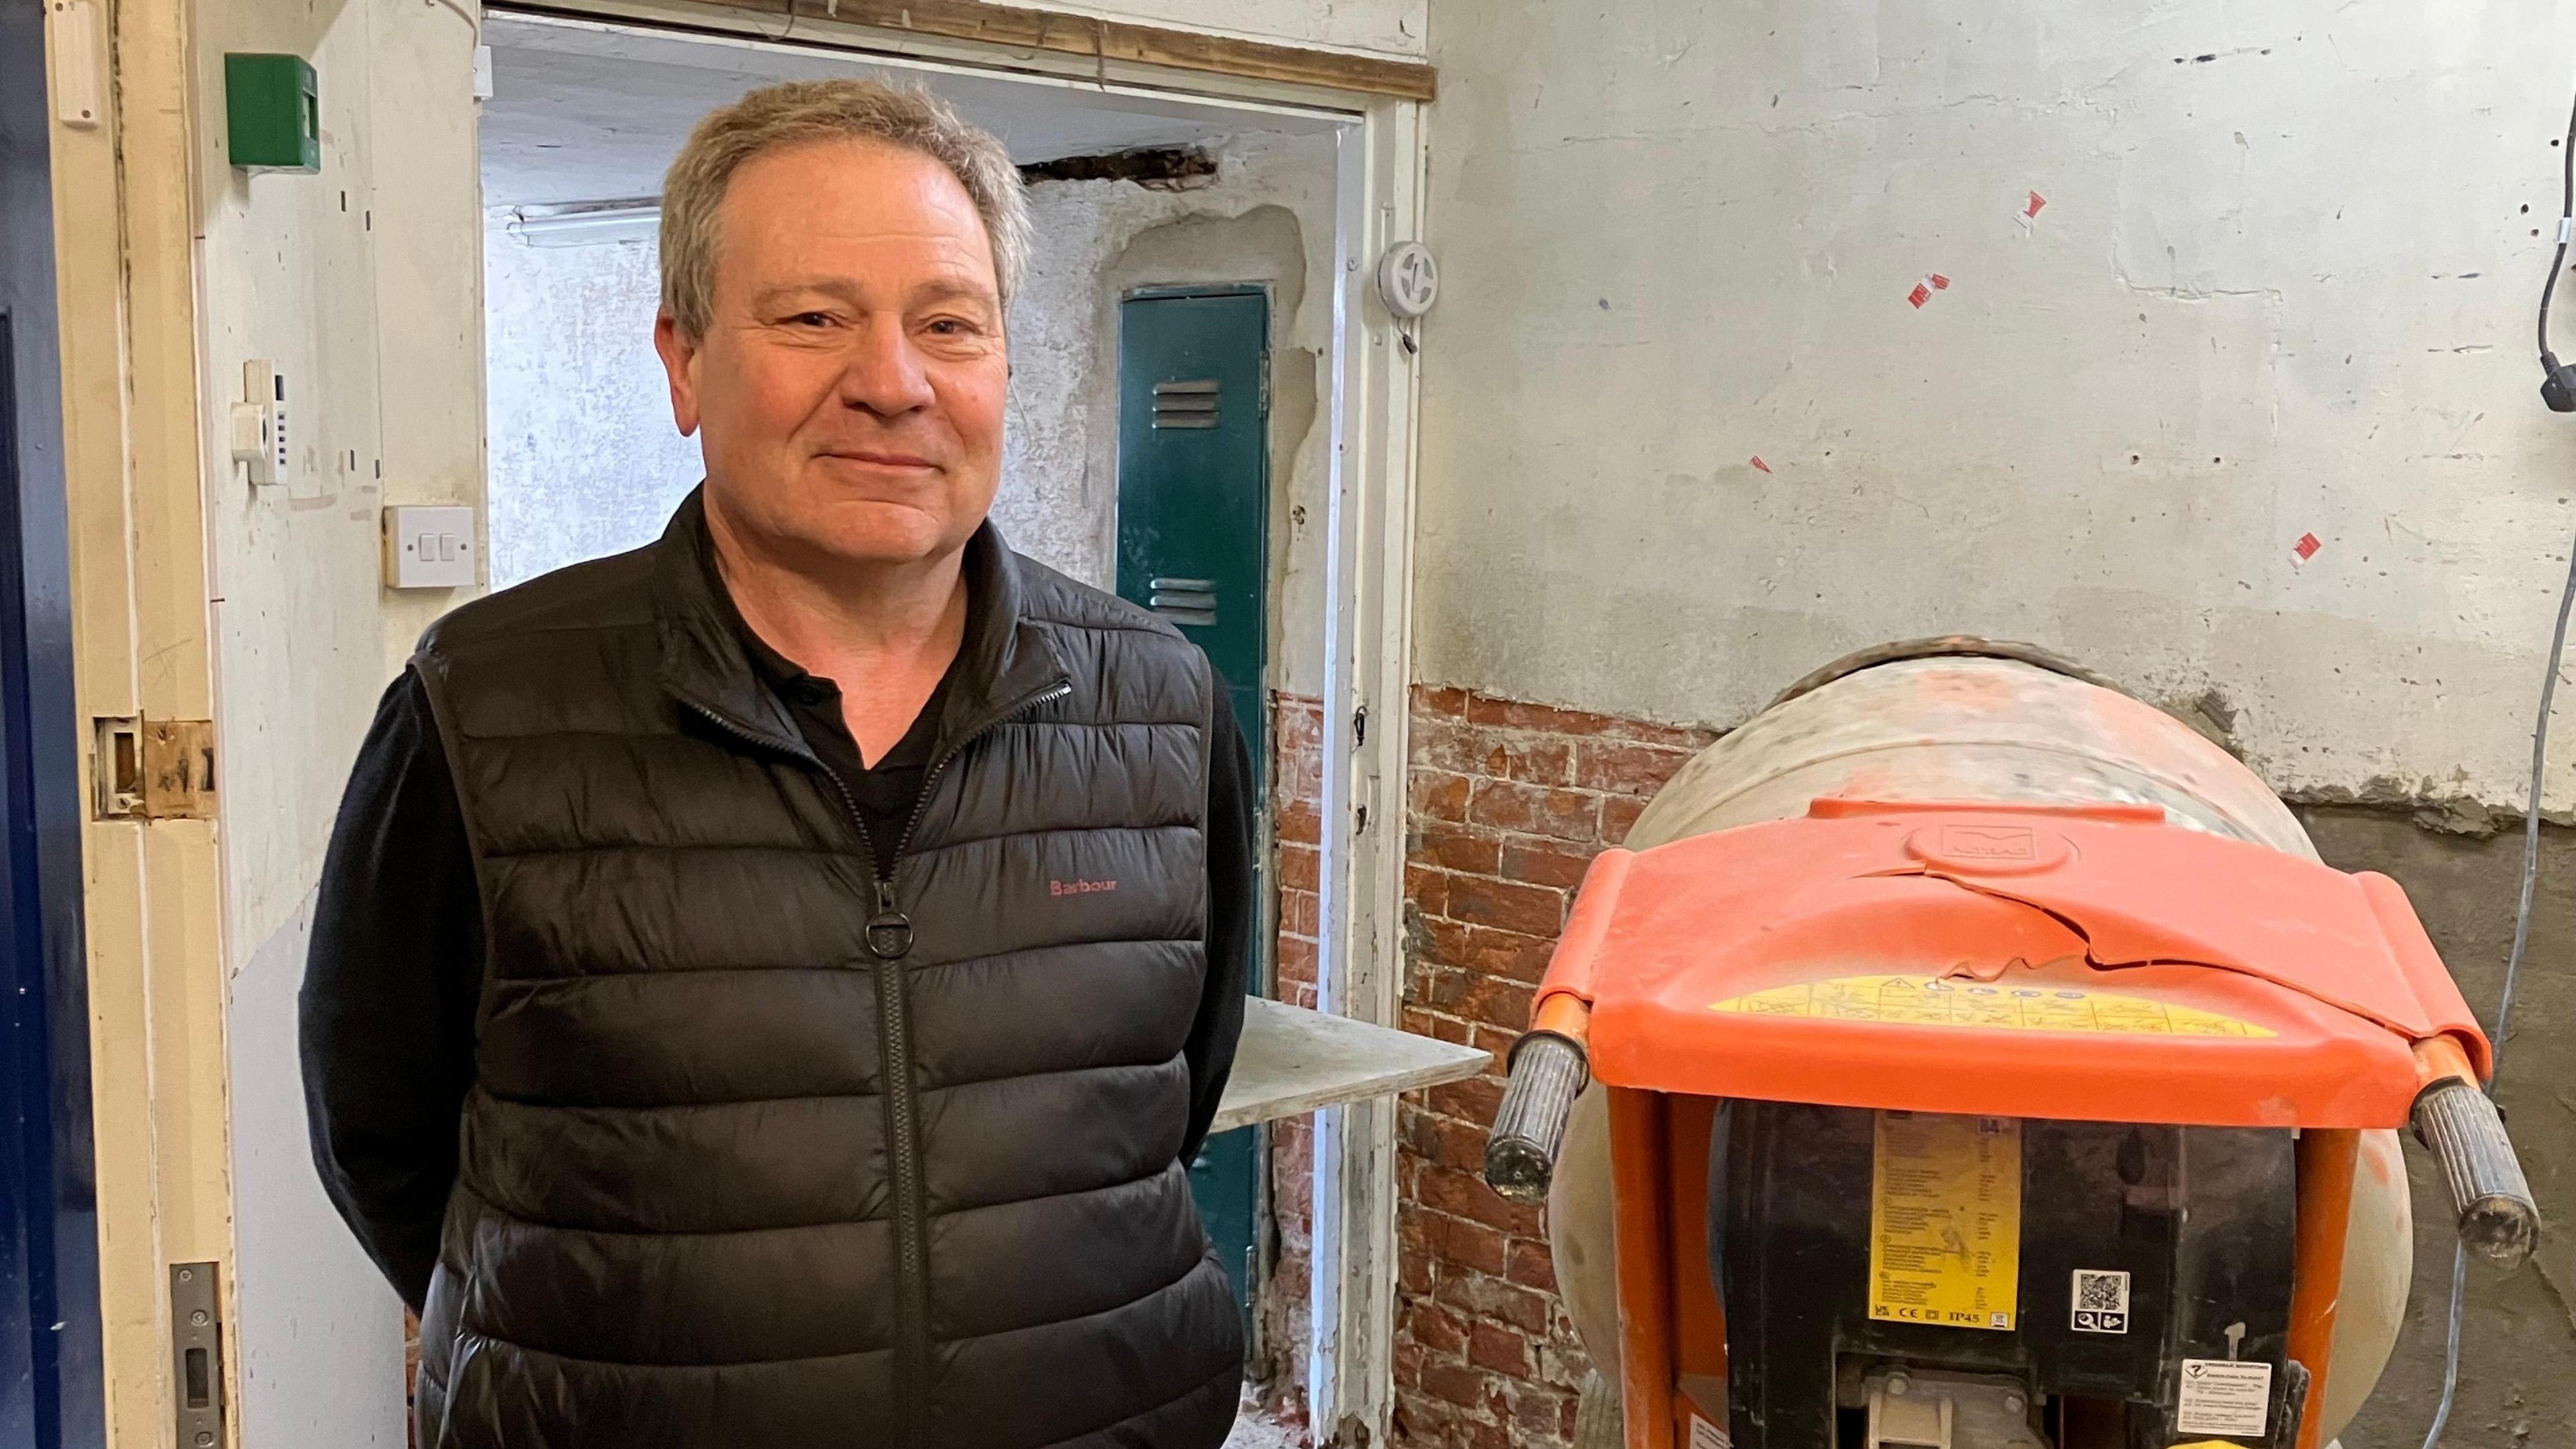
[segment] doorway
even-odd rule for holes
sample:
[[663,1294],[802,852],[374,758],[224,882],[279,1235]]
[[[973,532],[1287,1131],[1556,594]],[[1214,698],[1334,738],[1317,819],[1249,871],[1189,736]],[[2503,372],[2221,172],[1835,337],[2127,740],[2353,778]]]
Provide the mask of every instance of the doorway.
[[[700,115],[772,80],[848,75],[926,85],[1006,143],[1026,180],[1038,246],[1008,319],[1014,372],[996,524],[1013,547],[1078,579],[1172,614],[1202,612],[1176,581],[1209,580],[1208,621],[1173,615],[1217,662],[1267,804],[1275,695],[1323,696],[1331,653],[1323,607],[1338,416],[1332,404],[1348,315],[1344,267],[1348,120],[1274,107],[1256,111],[997,73],[918,68],[782,42],[713,38],[492,9],[492,90],[483,113],[490,560],[494,587],[651,540],[699,475],[696,444],[674,430],[650,333],[658,292],[658,191],[662,172]],[[1191,1176],[1241,1304],[1261,1291],[1270,1232],[1268,1138],[1250,1129],[1212,1139]],[[1276,920],[1267,863],[1259,971]],[[1271,1362],[1302,1361],[1306,1343],[1258,1345]]]

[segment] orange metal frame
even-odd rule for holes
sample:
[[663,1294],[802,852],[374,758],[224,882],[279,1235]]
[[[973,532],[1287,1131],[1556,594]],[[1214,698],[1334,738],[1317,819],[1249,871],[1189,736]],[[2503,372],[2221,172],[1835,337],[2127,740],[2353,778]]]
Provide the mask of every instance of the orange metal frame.
[[[2488,1044],[2395,883],[2192,830],[2142,824],[2135,813],[1907,807],[1873,814],[1839,800],[1805,818],[1743,827],[1636,852],[1608,851],[1594,863],[1539,993],[1539,1010],[1568,995],[1589,1005],[1592,1075],[1604,1082],[1672,1093],[1923,1111],[2238,1126],[2399,1127],[2423,1083],[2414,1053],[2430,1044],[2474,1078],[2488,1071]],[[1803,1014],[1712,1011],[1719,1003],[1766,990],[1868,974],[1901,974],[2009,991],[2117,995],[2236,1025],[2235,1034],[1991,1031]],[[1977,1071],[1955,1071],[1963,1035],[1974,1036]]]
[[[1706,1252],[1708,1157],[1716,1100],[1612,1088],[1609,1100],[1616,1212],[1616,1258],[1623,1344],[1620,1368],[1628,1449],[1664,1449],[1688,1443],[1693,1404],[1678,1388],[1686,1375],[1723,1383],[1727,1369],[1726,1324]],[[1723,1427],[1728,1408],[1723,1402],[1697,1406],[1703,1416]]]
[[2345,1245],[2358,1160],[2359,1134],[2354,1130],[2322,1129],[2302,1133],[2297,1152],[2297,1233],[2293,1270],[2293,1296],[2288,1355],[2311,1370],[2298,1449],[2318,1449],[2321,1432],[2320,1410],[2331,1365],[2331,1348],[2338,1312]]
[[1628,1449],[1669,1449],[1676,1443],[1672,1228],[1665,1143],[1665,1096],[1651,1092],[1613,1088],[1609,1098],[1616,1232],[1615,1258],[1622,1339],[1620,1373]]

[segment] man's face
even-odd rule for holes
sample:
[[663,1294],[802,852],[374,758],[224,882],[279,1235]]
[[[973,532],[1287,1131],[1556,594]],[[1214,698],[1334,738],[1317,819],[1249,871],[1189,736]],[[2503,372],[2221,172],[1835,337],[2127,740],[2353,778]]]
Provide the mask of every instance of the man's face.
[[667,313],[657,321],[656,343],[669,375],[675,418],[684,435],[701,429],[709,508],[721,527],[781,563],[820,573],[851,564],[906,564],[959,549],[987,514],[999,479],[1008,368],[1001,307],[988,237],[970,196],[945,166],[916,152],[866,140],[833,141],[792,146],[758,155],[735,170],[720,207],[709,325],[703,338],[687,339]]

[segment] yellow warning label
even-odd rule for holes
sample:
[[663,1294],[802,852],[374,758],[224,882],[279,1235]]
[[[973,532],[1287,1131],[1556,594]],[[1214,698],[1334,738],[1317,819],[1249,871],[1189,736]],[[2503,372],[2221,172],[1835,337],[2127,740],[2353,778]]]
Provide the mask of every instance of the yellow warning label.
[[2252,1023],[2189,1006],[2140,997],[2055,986],[2016,986],[1916,975],[1866,975],[1834,978],[1767,989],[1715,1003],[1712,1010],[1752,1015],[2032,1031],[2197,1036],[2272,1037],[2276,1033]]
[[1869,1316],[1877,1320],[2009,1331],[2015,1324],[2021,1203],[2021,1123],[2016,1119],[1881,1111],[1876,1114],[1873,1159]]

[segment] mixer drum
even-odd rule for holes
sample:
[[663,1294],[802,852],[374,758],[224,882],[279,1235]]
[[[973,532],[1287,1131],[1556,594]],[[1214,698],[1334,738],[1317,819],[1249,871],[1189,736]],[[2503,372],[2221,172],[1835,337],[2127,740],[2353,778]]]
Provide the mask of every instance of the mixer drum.
[[[1651,802],[1624,844],[1638,850],[1724,829],[1802,816],[1817,797],[2032,805],[2143,804],[2162,807],[2171,823],[2315,860],[2316,851],[2294,816],[2252,772],[2190,727],[2033,649],[1943,639],[1870,651],[1813,675],[1690,762]],[[2395,1343],[2412,1269],[2411,1207],[2395,1132],[2361,1133],[2332,1360],[2319,1416],[2323,1441],[2340,1434],[2374,1385]],[[1607,1381],[1595,1390],[1615,1396],[1619,1344],[1607,1096],[1597,1084],[1585,1092],[1570,1117],[1549,1194],[1548,1219],[1555,1269],[1578,1334]],[[1604,1405],[1587,1405],[1587,1421],[1605,1422]]]

